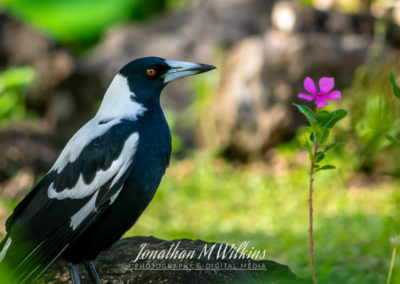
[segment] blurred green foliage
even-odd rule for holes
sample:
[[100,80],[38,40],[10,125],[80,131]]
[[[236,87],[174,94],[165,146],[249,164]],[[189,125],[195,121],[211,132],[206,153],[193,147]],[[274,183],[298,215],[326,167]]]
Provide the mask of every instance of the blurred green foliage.
[[295,1],[303,5],[308,6],[312,6],[313,4],[313,0],[297,0]]
[[213,70],[213,72],[205,73],[200,76],[191,78],[190,83],[190,88],[194,94],[194,98],[193,102],[186,111],[186,115],[191,117],[188,117],[189,123],[193,124],[202,118],[209,113],[209,109],[213,102],[215,91],[217,87],[220,78],[218,70]]
[[323,7],[325,9],[329,9],[333,8],[338,10],[342,12],[354,13],[360,11],[360,6],[367,6],[373,4],[377,4],[383,6],[389,3],[394,0],[331,0],[327,1],[319,0],[294,0],[303,5],[309,6],[313,6],[319,8]]
[[45,32],[45,34],[77,51],[90,45],[96,42],[104,31],[111,26],[128,19],[143,20],[166,9],[167,0],[100,0],[102,1],[91,0],[2,0],[2,5],[5,11],[32,25]]
[[16,120],[21,119],[25,116],[27,112],[25,98],[25,94],[28,89],[34,85],[36,78],[34,70],[30,67],[14,67],[0,73],[0,126],[3,126],[11,122]]
[[0,279],[1,283],[13,283],[8,275],[9,272],[3,268],[1,266],[0,268]]
[[[392,85],[393,89],[393,93],[399,100],[400,98],[400,86],[397,84],[394,73],[392,71],[390,74],[390,81]],[[397,138],[393,136],[388,133],[385,133],[386,138],[390,141],[393,145],[400,146],[400,140]]]
[[178,113],[171,110],[165,110],[164,113],[165,116],[167,121],[170,128],[172,143],[172,153],[176,153],[182,150],[183,145],[183,141],[181,137],[180,136],[176,134],[176,129],[178,118]]
[[[200,76],[196,76],[189,78],[189,88],[193,96],[193,102],[186,108],[184,112],[180,113],[175,112],[176,122],[177,128],[186,129],[196,129],[195,137],[197,145],[195,146],[206,145],[210,147],[217,144],[213,140],[217,139],[218,135],[212,115],[210,115],[210,110],[213,104],[220,77],[220,70],[216,69],[211,72],[204,73]],[[221,67],[223,58],[223,49],[216,46],[213,51],[213,64]]]
[[174,10],[178,10],[178,11],[183,9],[187,7],[192,3],[196,1],[197,0],[166,0],[167,2],[167,8]]
[[397,84],[395,76],[393,72],[391,72],[390,75],[390,81],[392,85],[393,90],[393,94],[398,98],[400,99],[400,86]]
[[400,132],[400,104],[392,93],[392,87],[388,81],[389,75],[389,70],[399,70],[400,66],[396,66],[394,59],[389,59],[386,64],[367,64],[363,66],[357,71],[351,88],[345,90],[344,95],[349,105],[349,110],[350,122],[347,128],[347,135],[346,140],[350,141],[350,146],[349,151],[358,157],[358,165],[356,165],[356,170],[362,169],[368,171],[379,165],[379,155],[384,155],[389,166],[383,171],[387,171],[389,167],[392,167],[391,171],[397,172],[400,168],[394,164],[389,163],[393,157],[400,158],[400,154],[395,148],[388,152],[383,151],[391,145],[385,137],[385,133],[389,132],[396,137]]
[[[170,128],[172,139],[172,153],[175,154],[181,153],[187,145],[184,144],[184,140],[177,132],[178,129],[193,129],[207,113],[212,101],[214,91],[218,80],[217,80],[215,74],[206,73],[199,77],[190,78],[190,88],[193,91],[195,98],[190,106],[182,113],[169,109],[164,110],[165,116]],[[209,128],[206,132],[209,134],[214,130]],[[200,125],[200,131],[203,129]]]

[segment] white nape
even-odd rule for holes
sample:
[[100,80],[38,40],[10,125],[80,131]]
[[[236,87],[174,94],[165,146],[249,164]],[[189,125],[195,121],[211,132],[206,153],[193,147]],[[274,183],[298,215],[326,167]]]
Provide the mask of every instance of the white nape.
[[106,92],[103,99],[99,109],[95,117],[100,121],[103,120],[107,120],[117,118],[137,119],[137,117],[142,115],[147,109],[141,104],[135,101],[134,102],[135,94],[130,90],[127,78],[120,74],[117,74],[114,78]]
[[136,132],[131,134],[125,142],[123,146],[122,150],[119,156],[114,160],[109,168],[105,171],[101,170],[96,173],[94,179],[88,185],[84,181],[82,175],[80,175],[77,183],[71,188],[67,188],[62,191],[58,192],[54,189],[54,182],[49,185],[48,192],[48,197],[51,199],[58,199],[58,200],[66,198],[77,199],[84,198],[91,195],[102,186],[106,183],[112,179],[110,187],[114,186],[123,175],[130,166],[137,148],[137,145],[139,141],[139,134]]
[[0,253],[0,261],[1,263],[4,258],[12,242],[11,236],[10,238],[9,236],[3,248]]

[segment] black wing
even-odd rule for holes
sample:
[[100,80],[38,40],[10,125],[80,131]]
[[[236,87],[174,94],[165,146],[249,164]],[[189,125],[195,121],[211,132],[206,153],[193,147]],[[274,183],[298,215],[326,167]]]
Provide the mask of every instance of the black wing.
[[[90,143],[83,147],[79,155],[74,161],[65,163],[62,169],[53,168],[31,191],[18,205],[6,223],[7,235],[3,241],[0,256],[1,265],[5,264],[12,272],[13,278],[19,283],[30,283],[36,279],[68,248],[69,244],[82,234],[104,211],[112,202],[119,193],[131,168],[139,137],[131,124],[126,122],[116,124],[103,134],[93,139]],[[60,156],[67,157],[64,152],[68,150],[68,144]]]

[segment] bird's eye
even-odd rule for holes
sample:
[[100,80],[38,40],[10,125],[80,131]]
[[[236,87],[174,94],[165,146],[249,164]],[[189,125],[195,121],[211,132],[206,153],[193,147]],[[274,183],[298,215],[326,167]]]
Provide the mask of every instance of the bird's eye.
[[157,73],[157,70],[153,67],[146,69],[145,74],[150,77],[154,77]]

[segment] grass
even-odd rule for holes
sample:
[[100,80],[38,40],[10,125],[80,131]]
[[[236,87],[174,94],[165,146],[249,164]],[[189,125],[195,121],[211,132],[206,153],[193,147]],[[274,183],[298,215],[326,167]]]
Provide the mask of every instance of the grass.
[[[198,152],[189,160],[173,161],[154,199],[136,225],[125,236],[152,235],[164,239],[187,238],[239,244],[243,241],[250,241],[251,245],[260,250],[267,249],[268,253],[267,258],[286,264],[300,277],[309,278],[308,253],[307,165],[301,163],[307,160],[297,155],[278,151],[276,165],[271,168],[261,164],[244,167],[235,167],[222,160],[210,158],[209,154]],[[315,197],[315,242],[317,276],[321,283],[384,283],[389,266],[391,250],[388,238],[398,230],[400,214],[398,208],[400,201],[399,181],[391,180],[370,185],[367,179],[364,185],[351,185],[351,175],[347,171],[351,165],[342,157],[334,161],[340,170],[317,173]],[[400,279],[399,261],[396,261],[392,284]],[[300,163],[287,164],[288,158],[297,159]]]
[[[307,205],[308,167],[306,153],[296,151],[290,148],[282,147],[275,152],[273,160],[269,163],[256,163],[245,167],[236,165],[214,157],[208,152],[194,152],[190,158],[182,160],[173,160],[154,199],[136,224],[125,236],[150,235],[165,239],[186,238],[238,244],[248,240],[254,248],[260,250],[267,249],[267,258],[288,265],[292,271],[302,278],[309,278],[308,261],[308,209]],[[399,181],[389,178],[384,178],[380,181],[364,177],[360,179],[355,178],[351,169],[354,163],[350,158],[337,153],[333,161],[327,161],[336,164],[339,169],[316,174],[315,195],[315,254],[316,272],[320,283],[385,283],[390,261],[392,249],[389,242],[389,237],[399,232],[400,211],[399,210],[400,198]],[[7,216],[17,201],[0,200],[1,216]],[[400,283],[399,257],[396,258],[392,283]]]

